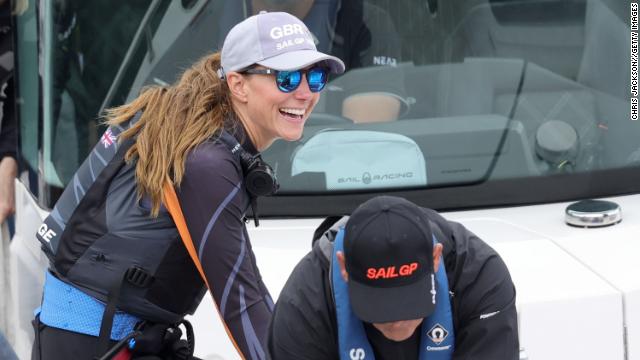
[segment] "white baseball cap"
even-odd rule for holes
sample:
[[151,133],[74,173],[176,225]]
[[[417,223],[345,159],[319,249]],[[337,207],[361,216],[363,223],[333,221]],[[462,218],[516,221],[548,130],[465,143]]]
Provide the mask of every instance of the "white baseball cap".
[[254,64],[258,64],[271,69],[282,71],[288,71],[300,69],[319,62],[325,62],[332,73],[344,73],[345,65],[339,58],[317,51],[312,35],[304,23],[293,15],[283,12],[274,12],[270,13],[262,11],[258,14],[250,17],[234,26],[226,36],[221,53],[221,62],[222,68],[217,72],[222,79],[225,72],[242,70]]

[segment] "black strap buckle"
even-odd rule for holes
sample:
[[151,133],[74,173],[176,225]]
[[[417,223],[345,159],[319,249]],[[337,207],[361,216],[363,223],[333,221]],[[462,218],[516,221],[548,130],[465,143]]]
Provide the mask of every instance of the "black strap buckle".
[[131,284],[135,286],[143,288],[147,287],[151,284],[153,280],[153,276],[143,269],[139,267],[135,266],[128,269],[125,276],[126,280]]

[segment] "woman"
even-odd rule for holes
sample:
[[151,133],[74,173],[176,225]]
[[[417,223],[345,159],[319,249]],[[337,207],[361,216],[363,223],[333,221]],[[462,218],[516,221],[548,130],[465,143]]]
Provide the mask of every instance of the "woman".
[[[264,345],[273,304],[258,272],[243,219],[256,196],[274,191],[270,170],[258,155],[276,139],[295,140],[301,137],[304,124],[316,104],[329,72],[344,72],[344,64],[339,59],[316,51],[312,37],[301,21],[287,13],[261,13],[238,24],[228,34],[220,54],[207,56],[187,70],[174,86],[148,88],[133,102],[108,111],[109,128],[78,171],[37,234],[51,262],[45,285],[42,306],[34,322],[36,334],[32,359],[91,359],[102,356],[117,343],[132,345],[117,353],[119,358],[139,357],[146,353],[164,359],[180,358],[175,354],[190,352],[192,347],[172,337],[183,317],[197,307],[204,290],[203,282],[178,235],[175,224],[163,203],[165,183],[169,180],[175,189],[196,254],[228,333],[242,357],[248,359],[265,359]],[[126,341],[136,334],[135,343]]]

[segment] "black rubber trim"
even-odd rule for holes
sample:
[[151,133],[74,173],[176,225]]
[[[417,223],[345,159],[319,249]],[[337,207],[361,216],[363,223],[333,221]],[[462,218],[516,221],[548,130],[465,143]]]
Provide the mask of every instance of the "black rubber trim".
[[358,205],[375,196],[384,194],[404,197],[422,206],[441,211],[445,211],[516,206],[569,201],[640,193],[640,166],[594,171],[588,173],[566,174],[543,177],[494,180],[474,185],[436,188],[404,191],[393,191],[369,193],[331,194],[324,194],[301,196],[277,196],[260,198],[260,218],[321,217],[350,214]]

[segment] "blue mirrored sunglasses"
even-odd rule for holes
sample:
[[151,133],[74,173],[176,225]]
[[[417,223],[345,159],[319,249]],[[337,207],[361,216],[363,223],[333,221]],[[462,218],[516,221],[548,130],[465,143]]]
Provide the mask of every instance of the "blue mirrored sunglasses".
[[302,74],[306,75],[308,85],[311,92],[319,92],[324,88],[328,80],[328,68],[317,66],[304,70],[281,71],[270,69],[249,69],[242,71],[242,73],[251,74],[274,74],[277,86],[280,91],[287,93],[291,92],[298,88],[298,87],[302,81]]

